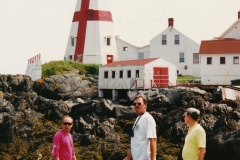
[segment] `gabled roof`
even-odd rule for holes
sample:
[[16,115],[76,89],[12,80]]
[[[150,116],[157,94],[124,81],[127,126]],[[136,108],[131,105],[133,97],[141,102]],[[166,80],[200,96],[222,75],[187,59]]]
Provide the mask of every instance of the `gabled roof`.
[[165,32],[167,31],[168,32],[172,32],[172,30],[174,30],[183,36],[191,40],[199,45],[199,44],[192,39],[187,36],[176,29],[176,28],[173,27],[169,27],[167,28],[161,32],[151,39],[150,40],[150,41],[157,37],[157,36],[161,35]]
[[240,24],[240,19],[238,19],[235,23],[230,26],[222,35],[219,36],[222,37],[223,37],[230,31],[234,28],[235,28],[235,27],[239,22]]
[[132,46],[133,47],[137,48],[138,50],[139,47],[129,43],[119,38],[119,36],[115,36],[115,39],[118,40],[119,40],[127,44]]
[[143,47],[134,46],[136,45],[130,44],[130,43],[125,41],[120,38],[118,37],[120,36],[115,36],[115,39],[118,40],[119,40],[127,44],[136,48],[137,49],[141,49],[147,47],[151,46],[150,45],[150,44],[142,46]]
[[200,46],[200,50],[199,53],[202,54],[228,54],[239,53],[240,55],[240,40],[233,39],[229,38],[219,38],[216,40],[202,41]]
[[101,66],[102,67],[118,66],[139,66],[144,65],[153,61],[159,58],[150,58],[148,59],[133,60],[123,61],[117,61]]

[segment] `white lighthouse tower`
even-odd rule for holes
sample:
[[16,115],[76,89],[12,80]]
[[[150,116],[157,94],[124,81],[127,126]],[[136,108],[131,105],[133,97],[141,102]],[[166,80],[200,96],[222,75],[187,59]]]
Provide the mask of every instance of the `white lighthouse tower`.
[[117,49],[116,41],[114,33],[112,16],[110,10],[108,6],[108,0],[77,0],[77,3],[74,15],[73,17],[71,29],[66,51],[64,58],[66,60],[72,60],[84,63],[91,63],[100,64],[104,65],[113,61],[119,60]]

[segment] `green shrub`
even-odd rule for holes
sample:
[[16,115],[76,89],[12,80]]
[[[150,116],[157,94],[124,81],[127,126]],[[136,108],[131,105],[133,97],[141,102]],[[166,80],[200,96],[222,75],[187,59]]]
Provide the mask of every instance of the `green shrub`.
[[99,65],[95,64],[83,64],[79,62],[71,61],[66,61],[63,60],[59,61],[51,61],[42,65],[42,78],[45,78],[50,76],[51,75],[61,74],[67,71],[67,72],[73,70],[73,69],[77,69],[79,72],[79,74],[86,74],[98,75],[98,73]]

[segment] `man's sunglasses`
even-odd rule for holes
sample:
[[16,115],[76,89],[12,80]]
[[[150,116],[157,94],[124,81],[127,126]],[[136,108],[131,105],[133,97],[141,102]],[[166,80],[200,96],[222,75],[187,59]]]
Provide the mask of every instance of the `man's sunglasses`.
[[71,126],[72,124],[73,123],[64,122],[62,123],[66,126]]
[[142,105],[142,103],[133,103],[133,106],[137,106]]

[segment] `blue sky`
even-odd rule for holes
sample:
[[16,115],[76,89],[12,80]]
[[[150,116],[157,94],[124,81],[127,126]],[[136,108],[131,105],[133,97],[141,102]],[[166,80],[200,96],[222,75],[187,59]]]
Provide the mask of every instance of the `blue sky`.
[[[0,0],[0,74],[25,74],[26,68],[28,63],[28,59],[40,53],[43,63],[55,60],[62,60],[64,56],[72,19],[76,4],[76,0]],[[174,27],[179,31],[200,44],[201,40],[208,40],[221,35],[221,34],[237,20],[237,13],[240,9],[240,0],[180,0],[182,1],[173,0],[109,0],[109,5],[111,9],[114,22],[114,26],[115,34],[120,36],[120,38],[132,44],[140,47],[148,44],[151,39],[167,28],[168,22],[168,18],[174,18]]]

